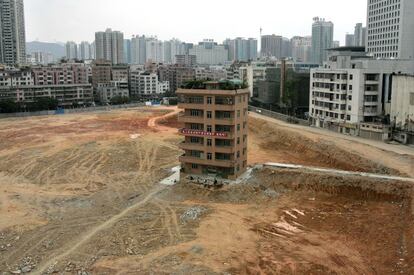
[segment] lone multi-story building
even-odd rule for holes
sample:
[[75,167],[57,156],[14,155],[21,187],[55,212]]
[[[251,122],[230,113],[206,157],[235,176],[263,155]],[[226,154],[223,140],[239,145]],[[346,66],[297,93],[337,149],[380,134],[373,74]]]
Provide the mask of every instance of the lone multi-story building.
[[[178,107],[184,109],[184,113],[178,120],[186,125],[179,132],[185,137],[185,141],[179,147],[185,151],[184,155],[179,158],[182,165],[182,173],[189,175],[201,175],[212,176],[222,178],[234,179],[243,174],[247,167],[247,142],[248,124],[247,126],[249,91],[246,89],[236,89],[229,84],[230,82],[207,82],[202,85],[197,85],[195,88],[188,85],[189,89],[179,89],[177,92],[179,99]],[[228,91],[228,87],[234,88]],[[236,85],[235,88],[240,88],[240,86]]]
[[25,31],[24,8],[23,0],[0,0],[0,24],[1,28],[0,33],[0,63],[11,65],[26,63],[26,44]]
[[414,0],[368,0],[367,25],[368,38],[367,43],[367,50],[377,58],[414,59]]

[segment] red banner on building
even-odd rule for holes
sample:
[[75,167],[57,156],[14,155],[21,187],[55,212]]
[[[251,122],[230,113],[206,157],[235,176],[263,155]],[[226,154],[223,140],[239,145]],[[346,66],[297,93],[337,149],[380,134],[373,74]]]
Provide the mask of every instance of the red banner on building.
[[206,136],[209,137],[227,137],[228,135],[227,133],[221,132],[209,132],[197,130],[186,129],[182,129],[181,128],[180,133],[188,135]]

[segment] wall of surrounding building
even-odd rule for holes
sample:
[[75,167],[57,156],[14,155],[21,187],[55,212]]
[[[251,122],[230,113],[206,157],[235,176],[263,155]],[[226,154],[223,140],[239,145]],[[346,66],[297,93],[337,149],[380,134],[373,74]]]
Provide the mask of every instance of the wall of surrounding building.
[[414,76],[403,75],[395,75],[392,79],[392,90],[391,113],[391,122],[395,125],[397,129],[403,130],[410,131],[414,132]]

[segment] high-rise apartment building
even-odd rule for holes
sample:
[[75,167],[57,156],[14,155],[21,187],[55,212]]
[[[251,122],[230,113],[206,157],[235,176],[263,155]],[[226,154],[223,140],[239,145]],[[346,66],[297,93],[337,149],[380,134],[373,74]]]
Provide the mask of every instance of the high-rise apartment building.
[[92,52],[90,43],[86,41],[84,41],[80,43],[78,53],[79,51],[78,55],[79,59],[84,60],[88,60],[92,59]]
[[0,63],[11,65],[26,63],[26,45],[25,30],[24,7],[23,0],[0,0],[0,24],[1,28],[0,33]]
[[314,22],[312,26],[312,59],[314,63],[319,64],[323,64],[323,62],[327,60],[327,49],[333,48],[334,23],[327,21],[323,18],[315,17]]
[[350,47],[355,46],[355,38],[354,34],[349,34],[347,33],[345,37],[345,46]]
[[238,37],[239,38],[233,39],[227,39],[224,43],[228,48],[229,56],[229,60],[232,61],[243,61],[256,60],[257,58],[257,40],[253,38],[246,39]]
[[272,34],[274,35],[263,35],[261,38],[261,56],[264,57],[275,57],[279,59],[286,57],[290,57],[292,53],[291,44],[289,39],[281,36],[276,35]]
[[414,0],[368,0],[367,25],[367,50],[377,58],[414,59]]
[[292,55],[292,57],[295,62],[310,62],[311,60],[312,39],[312,38],[313,37],[309,36],[304,37],[296,36],[291,39]]
[[195,55],[197,59],[198,64],[207,65],[220,65],[225,64],[228,60],[228,49],[223,45],[219,45],[211,39],[205,39],[204,41],[199,43],[198,45],[194,45],[192,49],[188,50],[190,55]]
[[147,59],[146,54],[146,44],[147,38],[144,36],[137,36],[139,35],[135,36],[131,39],[131,63],[133,64],[137,64],[144,65]]
[[365,47],[366,45],[366,28],[362,26],[364,25],[361,23],[357,23],[354,30],[354,46],[361,47]]
[[113,64],[120,64],[124,63],[124,36],[122,32],[117,31],[113,31],[110,29],[108,29],[104,32],[95,32],[95,40],[96,60],[102,60],[109,61]]
[[131,39],[125,39],[124,42],[124,62],[128,64],[131,64],[132,62],[132,56],[131,49],[132,51],[131,43]]
[[66,52],[66,58],[70,60],[78,59],[78,46],[75,42],[71,41],[68,41],[65,46]]

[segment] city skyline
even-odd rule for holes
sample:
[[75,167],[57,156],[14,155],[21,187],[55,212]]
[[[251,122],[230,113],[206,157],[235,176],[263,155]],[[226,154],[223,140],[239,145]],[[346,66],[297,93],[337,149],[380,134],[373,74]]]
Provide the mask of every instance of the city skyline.
[[[95,32],[102,29],[110,28],[121,31],[125,34],[125,38],[129,38],[133,35],[157,35],[159,39],[164,40],[175,38],[191,43],[196,43],[206,38],[210,38],[220,43],[227,38],[243,37],[247,38],[252,37],[258,39],[260,35],[259,29],[263,28],[263,34],[275,34],[291,38],[298,35],[310,35],[312,30],[311,26],[313,17],[323,17],[335,24],[334,40],[339,40],[344,45],[345,34],[353,30],[355,23],[361,22],[366,25],[366,3],[359,0],[351,0],[346,7],[339,9],[331,8],[330,1],[324,0],[317,0],[312,2],[300,0],[294,0],[287,3],[270,2],[263,0],[255,1],[256,5],[243,5],[242,1],[228,1],[224,3],[214,0],[207,6],[202,6],[203,14],[213,15],[211,20],[202,20],[196,8],[193,13],[185,12],[185,18],[181,19],[177,16],[182,10],[187,1],[180,0],[174,2],[160,1],[156,3],[140,3],[130,0],[122,0],[123,5],[116,6],[112,5],[106,0],[94,0],[82,1],[78,0],[66,1],[40,0],[26,0],[25,4],[27,41],[63,42],[72,41],[79,43],[83,41],[93,42]],[[238,12],[229,13],[230,8]],[[278,12],[281,6],[285,12]],[[56,22],[65,22],[65,24],[56,24]],[[168,24],[159,24],[159,22],[168,22]],[[43,12],[46,6],[48,13]],[[154,21],[154,13],[158,19]],[[297,6],[302,7],[298,12]],[[217,12],[219,6],[222,11]],[[143,9],[150,12],[142,12]]]

